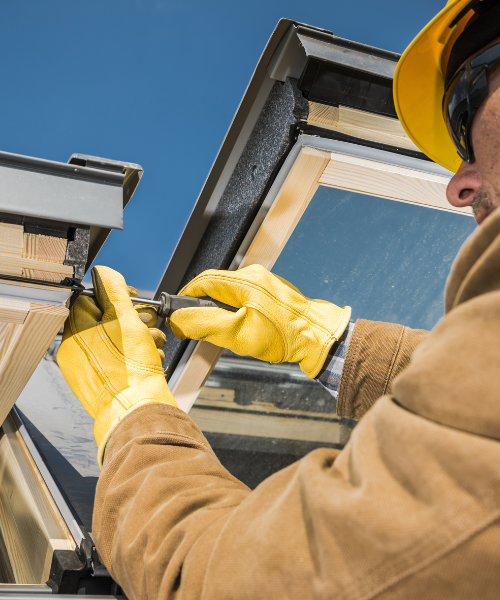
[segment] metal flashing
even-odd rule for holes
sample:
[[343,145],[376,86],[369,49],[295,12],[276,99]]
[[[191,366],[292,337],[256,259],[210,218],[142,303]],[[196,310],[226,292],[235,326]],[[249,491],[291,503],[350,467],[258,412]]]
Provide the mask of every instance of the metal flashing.
[[222,195],[258,119],[261,111],[275,82],[268,74],[267,67],[283,37],[295,22],[287,19],[281,19],[277,25],[264,50],[220,148],[182,234],[171,257],[155,294],[156,299],[163,290],[173,294],[178,291],[180,283]]
[[298,27],[297,36],[304,49],[307,58],[315,58],[374,75],[386,78],[393,79],[397,63],[400,55],[395,53],[355,42],[321,32],[312,31],[308,28]]
[[307,62],[307,56],[301,43],[297,35],[297,30],[295,26],[291,26],[274,53],[267,67],[267,72],[272,79],[278,80],[284,82],[288,76],[299,80]]
[[[69,222],[76,225],[86,225],[118,229],[123,229],[123,196],[122,187],[124,176],[116,173],[107,173],[92,169],[85,170],[85,175],[98,173],[102,179],[81,177],[82,167],[74,167],[74,175],[58,173],[53,170],[43,171],[37,166],[32,168],[0,162],[0,211],[30,217]],[[70,165],[62,165],[71,169]]]
[[[17,592],[13,588],[19,587],[15,585],[10,585],[8,591],[4,591],[3,585],[0,589],[0,594],[2,598],[17,600],[35,600],[39,598],[42,600],[46,600],[46,594],[49,593],[40,587],[32,591],[31,592],[27,586],[18,586],[24,588]],[[84,595],[89,600],[126,600],[125,596],[105,595]],[[63,594],[58,594],[59,600],[74,600],[75,595]],[[51,589],[50,591],[51,595],[53,593]]]
[[30,301],[39,304],[62,305],[66,305],[67,300],[69,299],[73,292],[71,288],[66,289],[62,288],[58,289],[53,287],[49,288],[34,287],[13,285],[0,282],[0,297],[13,300]]
[[127,205],[136,189],[143,175],[143,170],[142,166],[138,164],[115,160],[102,158],[89,155],[74,153],[68,160],[68,165],[78,165],[85,168],[84,171],[97,171],[108,174],[113,173],[118,174],[121,179],[123,188],[123,209]]
[[13,597],[18,598],[20,594],[27,595],[31,598],[41,595],[52,594],[52,589],[46,585],[40,584],[0,584],[0,597],[9,597],[12,593]]
[[124,177],[118,173],[114,173],[94,168],[90,168],[83,166],[71,166],[70,164],[6,152],[0,150],[0,165],[14,167],[31,171],[35,171],[47,174],[58,175],[74,179],[82,179],[90,181],[95,181],[117,185],[121,185]]
[[[97,157],[90,155],[75,153],[68,159],[68,164],[100,171],[106,173],[118,174],[122,178],[122,207],[124,210],[128,203],[131,199],[143,175],[143,170],[142,166],[138,164]],[[111,231],[112,227],[106,227],[98,228],[93,225],[90,229],[90,239],[87,263],[85,269],[88,270]]]
[[362,145],[338,140],[306,135],[301,135],[296,143],[299,144],[330,152],[335,152],[375,161],[442,176],[450,178],[454,175],[452,172],[431,161],[412,157]]

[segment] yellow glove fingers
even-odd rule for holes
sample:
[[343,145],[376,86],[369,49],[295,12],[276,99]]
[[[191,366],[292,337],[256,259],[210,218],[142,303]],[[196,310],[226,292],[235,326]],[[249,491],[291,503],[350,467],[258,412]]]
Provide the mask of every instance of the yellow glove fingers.
[[159,347],[157,351],[160,357],[162,364],[165,359],[165,355],[162,349],[160,348]]
[[127,289],[128,287],[130,297],[133,297],[138,298],[138,292],[136,288],[132,286],[127,286]]
[[93,326],[102,319],[102,311],[100,307],[97,303],[95,299],[91,297],[80,295],[76,300],[72,306],[71,310],[73,314],[84,315],[86,320],[96,321]]
[[145,304],[144,305],[140,304],[135,304],[134,307],[138,314],[142,322],[149,328],[153,327],[157,323],[158,317],[156,310],[152,307]]
[[96,266],[91,271],[96,296],[99,304],[103,312],[103,321],[117,319],[133,312],[136,316],[136,312],[130,299],[130,293],[123,277],[121,274],[108,267],[100,266]]
[[[256,299],[260,293],[274,298],[273,289],[268,285],[271,281],[275,290],[279,286],[280,295],[288,291],[286,299],[303,298],[299,290],[294,286],[282,278],[271,273],[260,265],[252,265],[237,271],[207,270],[194,279],[181,290],[180,295],[203,296],[209,296],[215,299],[236,307],[245,306],[249,302]],[[287,287],[279,285],[283,284]]]
[[229,271],[207,270],[194,279],[181,290],[180,295],[187,295],[196,297],[209,296],[214,299],[239,308],[243,306],[243,302],[247,297],[241,286],[235,279],[235,274],[239,272]]
[[164,333],[160,330],[155,328],[150,328],[149,331],[157,348],[161,348],[165,345],[166,341],[166,337]]
[[241,355],[257,356],[263,360],[274,362],[279,362],[283,360],[284,350],[284,344],[281,336],[270,320],[258,311],[251,308],[242,308],[236,313],[217,308],[188,308],[175,311],[170,318],[170,326],[175,335],[180,339],[187,339],[205,340]]

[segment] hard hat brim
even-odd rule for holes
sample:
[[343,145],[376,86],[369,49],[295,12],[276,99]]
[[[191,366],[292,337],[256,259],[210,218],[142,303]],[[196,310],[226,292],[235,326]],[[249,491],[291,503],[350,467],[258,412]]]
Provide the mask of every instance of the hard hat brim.
[[450,137],[442,111],[442,103],[444,91],[444,76],[441,62],[443,51],[455,27],[449,27],[455,18],[470,4],[470,0],[452,0],[417,36],[407,48],[398,63],[394,79],[393,91],[397,114],[407,134],[420,149],[431,159],[452,172],[456,172],[462,162]]

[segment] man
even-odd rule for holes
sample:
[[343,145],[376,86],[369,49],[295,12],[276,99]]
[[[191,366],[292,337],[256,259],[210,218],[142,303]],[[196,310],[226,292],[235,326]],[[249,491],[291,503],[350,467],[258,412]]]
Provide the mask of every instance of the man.
[[[344,450],[319,449],[269,478],[252,492],[222,467],[195,423],[177,407],[164,379],[157,347],[163,343],[160,333],[143,325],[151,316],[146,309],[139,319],[122,276],[100,266],[92,271],[98,302],[81,296],[72,309],[57,359],[68,382],[93,417],[102,471],[96,494],[93,531],[100,557],[131,600],[151,598],[221,599],[230,598],[405,598],[497,598],[500,584],[500,212],[500,112],[500,2],[454,0],[423,30],[402,57],[395,80],[395,97],[401,121],[418,146],[436,161],[458,171],[448,187],[448,201],[457,206],[471,205],[481,226],[464,246],[452,270],[446,292],[446,316],[430,334],[391,324],[358,321],[353,328],[339,389],[338,413],[361,420]],[[239,352],[274,361],[295,360],[309,377],[317,377],[347,325],[350,310],[304,298],[294,287],[257,266],[237,272],[205,272],[188,285],[183,293],[210,295],[242,308],[235,314],[215,309],[178,310],[170,322],[177,335],[208,339]]]

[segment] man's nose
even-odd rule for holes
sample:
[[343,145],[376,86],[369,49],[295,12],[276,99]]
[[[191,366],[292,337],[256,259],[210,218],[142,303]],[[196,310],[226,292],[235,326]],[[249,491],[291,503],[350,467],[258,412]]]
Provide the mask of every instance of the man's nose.
[[447,187],[446,193],[448,201],[455,207],[459,207],[470,206],[475,196],[481,188],[482,184],[482,179],[479,171],[475,165],[462,162],[460,168],[450,181]]

